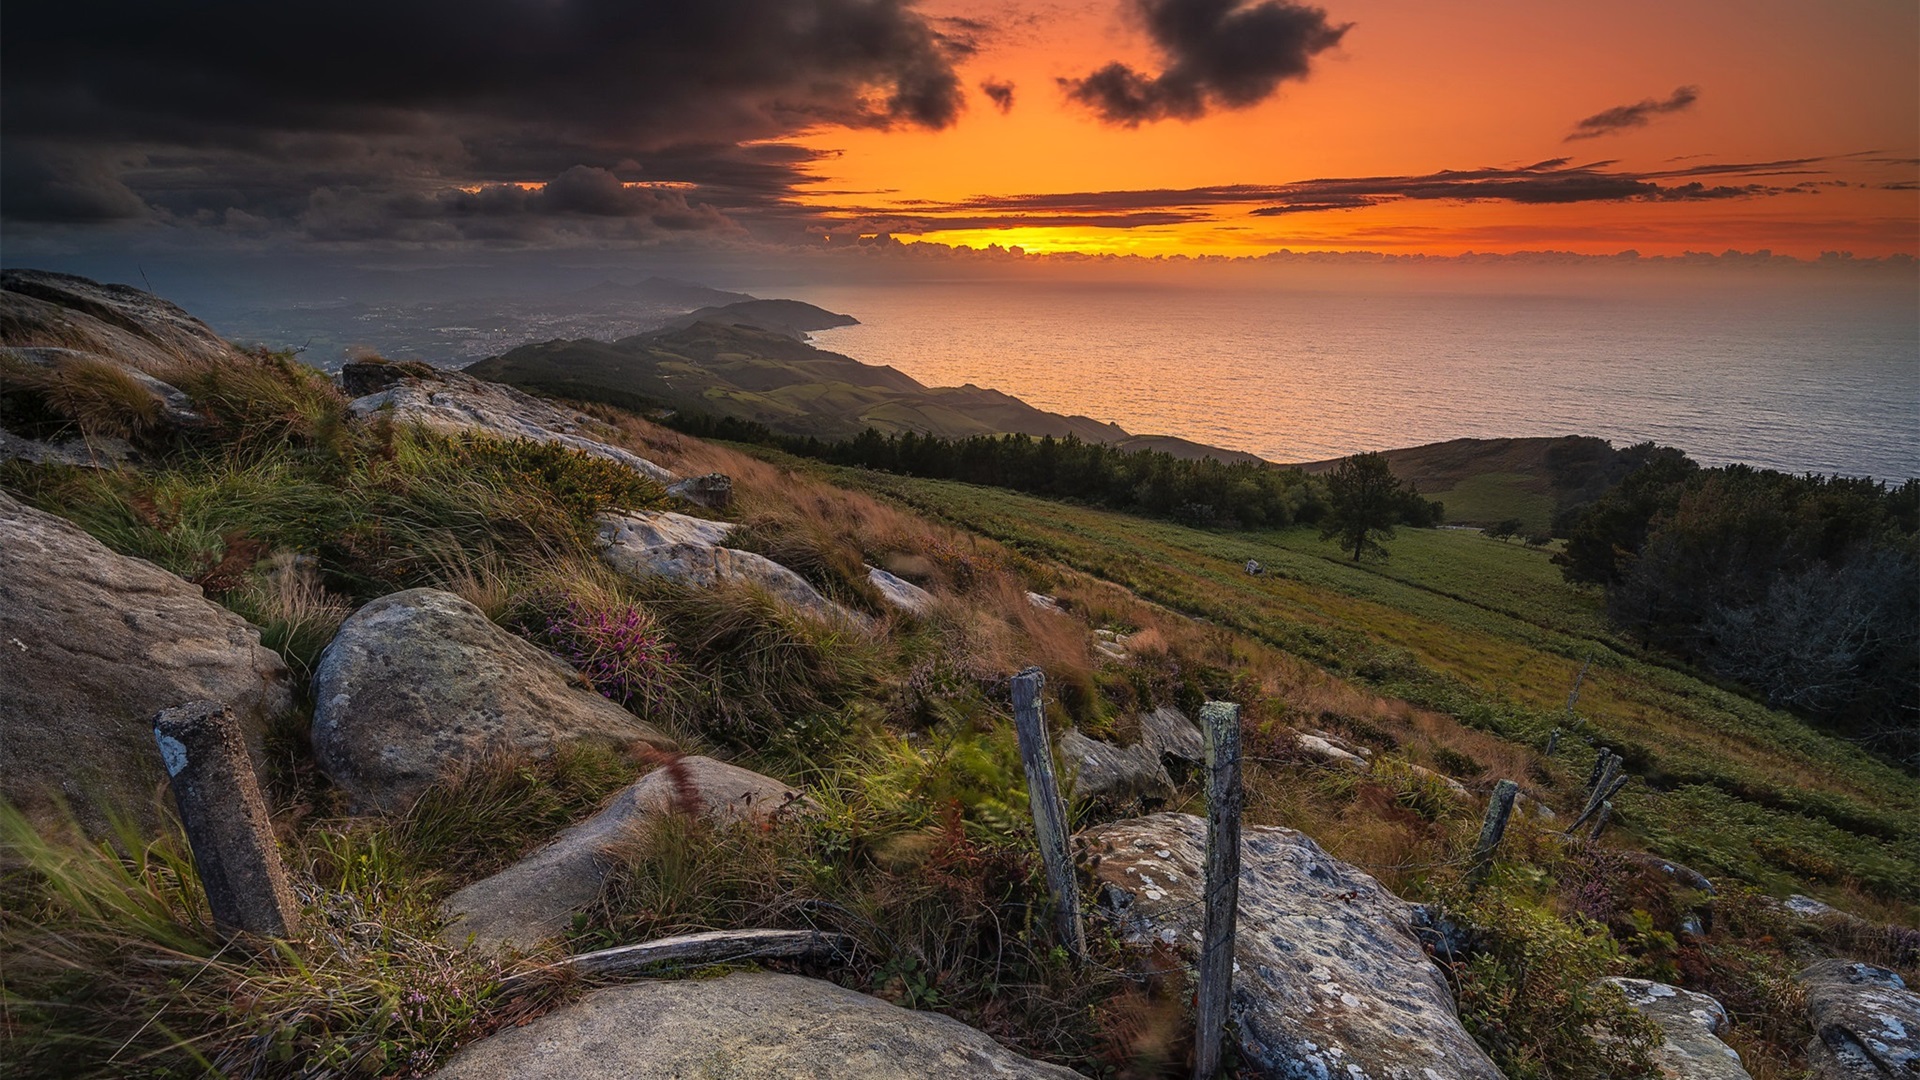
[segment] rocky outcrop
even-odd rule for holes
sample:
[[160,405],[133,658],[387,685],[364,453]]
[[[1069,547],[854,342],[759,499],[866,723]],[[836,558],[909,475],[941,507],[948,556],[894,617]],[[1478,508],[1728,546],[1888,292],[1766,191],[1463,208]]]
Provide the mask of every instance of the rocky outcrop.
[[207,600],[199,588],[143,560],[117,555],[77,527],[0,494],[0,793],[38,818],[51,810],[51,796],[64,796],[90,825],[99,823],[95,800],[145,815],[162,774],[149,723],[156,712],[196,700],[216,700],[229,704],[252,742],[257,743],[270,717],[292,706],[289,672],[278,655],[260,645],[258,631],[238,616]]
[[571,914],[596,899],[610,869],[608,849],[664,813],[679,812],[698,814],[723,823],[792,812],[805,804],[801,793],[769,777],[704,757],[679,758],[654,771],[620,793],[599,814],[562,834],[555,842],[502,871],[458,891],[445,905],[450,921],[442,936],[450,942],[493,951],[507,946],[530,947],[567,930]]
[[450,593],[416,588],[372,601],[348,618],[319,661],[313,681],[315,706],[311,740],[319,764],[361,809],[392,810],[403,808],[430,784],[487,755],[504,752],[541,756],[568,742],[591,741],[620,746],[640,742],[671,749],[671,739],[588,687],[579,675],[557,659],[494,625],[474,605]]
[[670,484],[677,478],[672,472],[630,452],[592,437],[593,419],[500,384],[486,382],[458,372],[440,371],[427,375],[411,375],[392,383],[383,390],[353,399],[349,407],[356,416],[369,417],[386,411],[395,422],[416,423],[430,429],[450,433],[473,432],[561,445],[622,464],[659,483]]
[[1334,767],[1360,773],[1368,772],[1372,766],[1369,759],[1356,751],[1336,743],[1331,737],[1321,733],[1301,733],[1296,736],[1296,744],[1303,753]]
[[[1291,829],[1255,826],[1244,832],[1231,1014],[1236,1026],[1243,1076],[1369,1080],[1498,1080],[1500,1073],[1460,1025],[1447,981],[1428,959],[1410,928],[1410,908],[1369,876],[1327,855],[1309,838]],[[1101,899],[1125,940],[1142,947],[1167,946],[1192,961],[1205,917],[1202,890],[1207,828],[1201,818],[1164,813],[1089,829],[1078,836],[1081,857],[1097,881]]]
[[907,1010],[828,982],[769,972],[740,972],[718,979],[646,982],[603,989],[521,1027],[510,1028],[463,1049],[433,1076],[438,1080],[622,1080],[721,1077],[731,1080],[826,1080],[928,1080],[965,1077],[971,1080],[1069,1080],[1080,1073],[1015,1055],[975,1029],[938,1014]]
[[161,374],[185,362],[230,363],[241,355],[207,325],[173,304],[130,286],[102,284],[76,276],[26,269],[0,270],[0,344],[19,347],[41,346],[113,358],[112,363],[151,374]]
[[667,490],[668,495],[712,510],[726,510],[732,502],[732,479],[724,473],[714,472],[682,480],[670,485]]
[[1809,1021],[1815,1033],[1806,1050],[1813,1080],[1909,1080],[1920,1075],[1920,996],[1907,988],[1903,979],[1891,970],[1860,962],[1825,960],[1806,968],[1797,978],[1805,991]]
[[868,580],[879,592],[882,598],[892,606],[910,614],[922,615],[931,610],[934,602],[932,595],[910,582],[877,567],[867,566]]
[[616,569],[633,577],[659,577],[697,589],[732,584],[759,588],[798,611],[819,619],[851,625],[865,625],[866,619],[820,594],[811,584],[791,570],[759,554],[720,545],[733,526],[670,512],[638,512],[603,516],[598,522],[602,557]]
[[1073,793],[1076,798],[1097,800],[1112,805],[1153,804],[1169,798],[1181,777],[1204,760],[1204,738],[1195,724],[1176,708],[1164,707],[1140,716],[1140,737],[1130,745],[1117,745],[1093,739],[1072,729],[1061,738],[1060,749],[1062,763],[1073,777]]
[[1710,996],[1648,980],[1616,977],[1600,980],[1620,990],[1631,1006],[1659,1026],[1665,1042],[1653,1052],[1654,1061],[1663,1080],[1751,1080],[1736,1051],[1720,1039],[1732,1025],[1722,1004]]

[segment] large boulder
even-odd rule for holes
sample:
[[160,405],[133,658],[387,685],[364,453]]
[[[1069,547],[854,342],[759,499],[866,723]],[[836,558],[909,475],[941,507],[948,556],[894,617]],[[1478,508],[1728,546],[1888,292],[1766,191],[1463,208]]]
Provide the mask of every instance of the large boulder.
[[669,512],[640,512],[601,516],[598,534],[603,558],[614,568],[636,578],[658,577],[693,588],[739,585],[759,588],[806,616],[856,626],[865,625],[865,618],[823,596],[800,575],[763,555],[720,545],[732,525]]
[[478,608],[458,596],[431,589],[413,589],[373,600],[347,619],[320,659],[313,680],[315,706],[311,738],[318,763],[349,794],[357,808],[389,811],[403,808],[432,783],[487,755],[506,752],[544,756],[564,744],[586,741],[622,746],[639,742],[670,750],[673,740],[591,689],[577,673],[554,657],[492,624]]
[[771,972],[738,972],[719,979],[644,982],[602,989],[526,1025],[505,1030],[464,1048],[433,1076],[438,1080],[694,1080],[711,1077],[733,1080],[929,1080],[964,1077],[973,1080],[1069,1080],[1081,1074],[1014,1054],[974,1028],[934,1013],[907,1010],[829,982]]
[[356,398],[349,405],[353,413],[366,418],[385,411],[397,422],[415,423],[433,430],[454,434],[472,432],[557,444],[620,463],[664,485],[674,482],[676,475],[655,463],[593,437],[594,421],[585,415],[533,397],[511,387],[484,381],[458,372],[440,371],[399,378],[382,390]]
[[1663,1044],[1654,1051],[1654,1061],[1663,1080],[1751,1080],[1736,1051],[1720,1039],[1732,1025],[1723,1005],[1711,996],[1643,979],[1617,977],[1600,980],[1620,990],[1631,1006],[1658,1026],[1664,1037]]
[[163,374],[182,364],[235,362],[241,355],[212,329],[176,305],[130,286],[101,284],[82,277],[28,269],[0,270],[0,344],[11,346],[44,346],[113,358],[114,363],[152,374]]
[[76,526],[0,494],[0,795],[44,821],[56,796],[64,796],[90,826],[101,824],[99,802],[146,818],[162,772],[150,725],[153,714],[197,699],[228,703],[256,745],[270,717],[292,706],[290,673],[278,655],[260,645],[258,631],[238,616],[207,600],[199,588],[143,560],[117,555]]
[[[1449,986],[1413,934],[1410,908],[1368,875],[1327,855],[1308,837],[1291,829],[1255,825],[1244,832],[1231,1004],[1244,1076],[1370,1080],[1499,1080],[1501,1074],[1460,1025]],[[1205,822],[1191,815],[1163,813],[1088,829],[1078,836],[1080,854],[1098,884],[1101,900],[1124,939],[1140,948],[1168,947],[1193,962],[1204,922]]]
[[1076,798],[1095,800],[1112,805],[1149,804],[1169,798],[1179,780],[1204,760],[1204,738],[1193,722],[1176,708],[1161,707],[1139,717],[1140,736],[1131,744],[1119,745],[1095,740],[1076,730],[1069,730],[1061,739],[1061,760],[1073,776],[1073,792]]
[[1908,989],[1900,975],[1888,969],[1860,962],[1828,960],[1813,964],[1796,976],[1806,995],[1808,1018],[1815,1033],[1806,1050],[1813,1080],[1909,1080],[1920,1075],[1920,995]]
[[801,793],[769,777],[701,756],[674,759],[618,794],[601,813],[563,833],[556,841],[502,871],[457,891],[445,904],[449,923],[442,935],[447,941],[490,951],[510,946],[528,948],[566,931],[573,913],[595,900],[611,868],[609,849],[663,814],[681,811],[724,823],[764,818],[793,809],[803,801]]

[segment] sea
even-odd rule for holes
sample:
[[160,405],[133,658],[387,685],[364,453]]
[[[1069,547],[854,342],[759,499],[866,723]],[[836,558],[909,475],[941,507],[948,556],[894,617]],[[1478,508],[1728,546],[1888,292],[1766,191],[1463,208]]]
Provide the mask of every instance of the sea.
[[973,384],[1005,391],[1041,408],[1114,422],[1137,434],[1172,434],[1282,462],[1304,462],[1464,437],[1596,435],[1622,445],[1650,440],[1682,449],[1705,465],[1739,462],[1792,472],[1869,476],[1892,481],[1920,476],[1920,301],[1910,283],[1888,287],[1688,285],[1439,289],[960,281],[768,286],[759,294],[788,296],[852,315],[860,325],[816,333],[815,344],[866,362],[891,365],[927,385]]

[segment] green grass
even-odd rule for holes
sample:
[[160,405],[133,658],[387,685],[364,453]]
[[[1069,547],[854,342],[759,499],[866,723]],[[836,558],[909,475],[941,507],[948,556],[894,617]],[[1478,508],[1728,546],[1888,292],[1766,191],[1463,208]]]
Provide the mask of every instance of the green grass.
[[1530,477],[1513,473],[1485,473],[1466,478],[1446,490],[1422,491],[1423,496],[1444,503],[1447,522],[1485,526],[1511,519],[1523,521],[1527,533],[1545,533],[1549,529],[1555,508],[1555,498],[1536,489],[1538,485]]
[[[1143,598],[1241,632],[1379,690],[1528,746],[1540,747],[1553,726],[1569,726],[1563,707],[1575,673],[1592,656],[1564,768],[1581,778],[1590,755],[1580,736],[1625,754],[1638,780],[1619,801],[1621,821],[1649,846],[1711,874],[1730,875],[1778,894],[1800,890],[1846,903],[1851,892],[1913,917],[1920,884],[1920,783],[1902,772],[1785,714],[1638,650],[1605,627],[1596,595],[1563,583],[1545,554],[1462,530],[1402,530],[1386,563],[1352,564],[1306,529],[1254,534],[1203,531],[975,486],[850,470],[827,470],[837,482],[860,486],[989,536],[1037,559],[1053,560],[1123,586]],[[1250,578],[1241,568],[1249,557],[1263,562],[1269,574]]]

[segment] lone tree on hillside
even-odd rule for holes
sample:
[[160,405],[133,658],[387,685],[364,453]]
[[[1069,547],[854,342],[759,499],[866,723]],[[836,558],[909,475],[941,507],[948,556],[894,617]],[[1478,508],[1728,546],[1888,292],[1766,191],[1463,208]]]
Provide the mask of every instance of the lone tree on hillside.
[[1384,456],[1378,453],[1363,453],[1345,459],[1326,476],[1330,505],[1321,539],[1336,539],[1343,550],[1350,550],[1356,563],[1368,552],[1385,559],[1388,551],[1377,541],[1394,537],[1394,523],[1400,519],[1408,493],[1403,491],[1400,480],[1393,475]]

